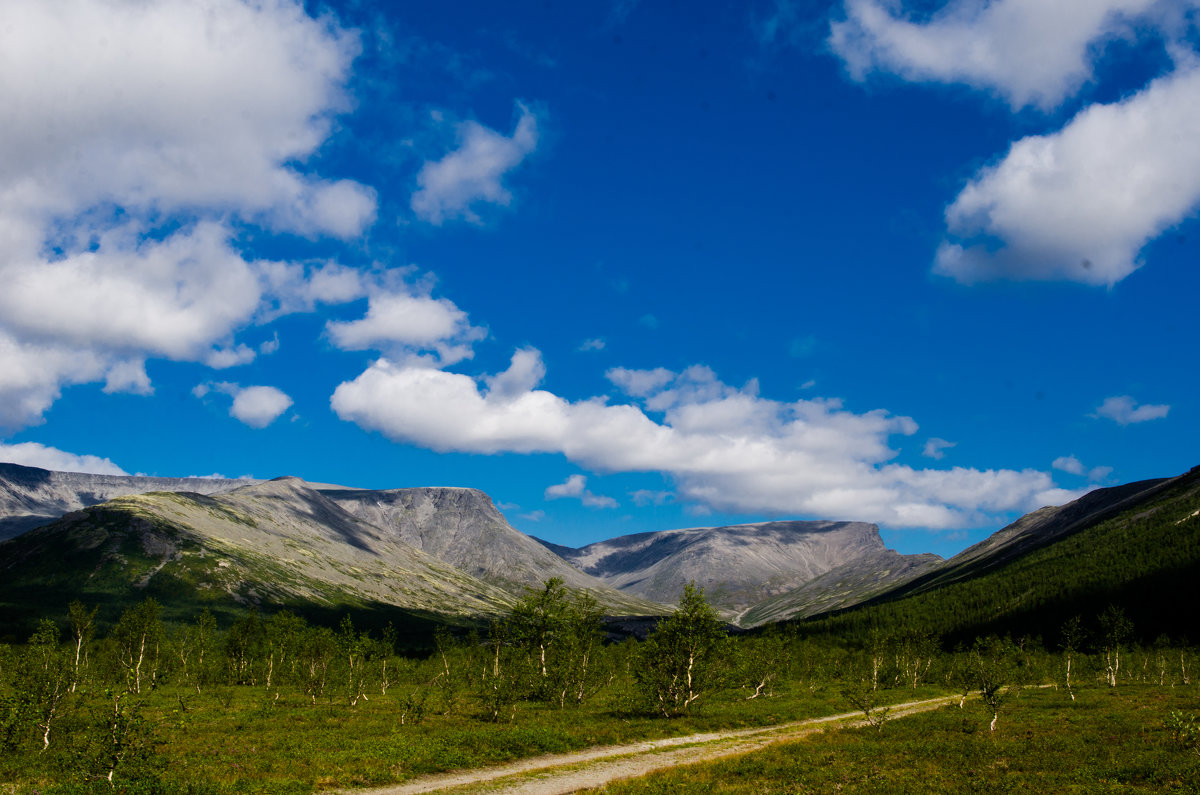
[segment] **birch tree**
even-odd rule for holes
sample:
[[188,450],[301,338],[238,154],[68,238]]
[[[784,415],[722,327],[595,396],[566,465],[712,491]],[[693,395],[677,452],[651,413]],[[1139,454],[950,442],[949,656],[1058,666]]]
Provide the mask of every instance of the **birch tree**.
[[720,653],[727,641],[726,632],[716,613],[704,598],[703,591],[690,582],[686,587],[676,612],[662,620],[641,647],[635,665],[635,677],[655,710],[667,717],[683,714],[694,702],[719,685]]

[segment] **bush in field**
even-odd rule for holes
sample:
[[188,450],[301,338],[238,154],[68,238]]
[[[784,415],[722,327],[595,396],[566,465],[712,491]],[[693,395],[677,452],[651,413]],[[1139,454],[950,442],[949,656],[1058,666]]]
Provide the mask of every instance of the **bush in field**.
[[133,696],[123,691],[107,691],[107,702],[92,710],[86,724],[78,728],[71,738],[70,753],[74,770],[86,781],[105,781],[110,787],[136,785],[137,792],[161,792],[162,759],[158,755],[158,743],[152,723],[144,717],[139,705],[131,703]]
[[1173,743],[1180,748],[1200,753],[1200,719],[1194,714],[1187,714],[1177,710],[1172,710],[1165,722],[1166,727],[1171,733]]

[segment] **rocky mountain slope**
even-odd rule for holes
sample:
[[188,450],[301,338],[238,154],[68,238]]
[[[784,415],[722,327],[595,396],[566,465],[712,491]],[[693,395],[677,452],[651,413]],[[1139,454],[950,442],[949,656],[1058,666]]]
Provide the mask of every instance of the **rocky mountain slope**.
[[548,548],[586,572],[623,591],[656,601],[674,603],[691,580],[705,589],[706,598],[734,619],[765,600],[784,595],[858,559],[865,563],[858,580],[870,580],[871,587],[897,583],[896,576],[915,572],[912,564],[902,564],[899,554],[885,566],[877,565],[886,551],[876,525],[858,522],[780,521],[732,526],[695,528],[636,534],[602,541],[577,549],[547,544]]
[[903,555],[893,550],[885,548],[871,551],[837,567],[792,590],[764,600],[752,606],[738,618],[741,626],[752,627],[792,619],[803,618],[846,608],[868,600],[914,579],[944,563],[942,558],[932,553]]
[[[727,618],[747,627],[799,617],[813,617],[864,604],[887,604],[913,595],[938,594],[1024,563],[1122,515],[1151,515],[1142,509],[1200,478],[1200,473],[1098,490],[1070,504],[1033,512],[946,562],[932,555],[901,555],[885,547],[875,525],[852,522],[785,521],[640,533],[572,549],[533,539],[510,526],[485,493],[465,488],[352,489],[284,478],[263,482],[92,476],[0,464],[0,528],[39,527],[0,544],[0,608],[23,609],[46,597],[61,601],[86,594],[115,600],[147,593],[170,599],[241,604],[384,605],[427,615],[487,617],[505,612],[527,589],[558,576],[572,589],[589,591],[611,615],[642,616],[661,614],[677,601],[686,583],[695,581]],[[1193,529],[1199,510],[1187,498],[1182,526]]]
[[152,491],[185,491],[203,494],[213,494],[230,491],[248,484],[245,480],[199,478],[168,478],[101,475],[52,471],[8,463],[0,463],[0,540],[13,537],[30,529],[53,521],[72,511],[99,504],[113,498]]
[[661,614],[665,607],[617,590],[572,566],[532,538],[513,528],[484,493],[476,489],[427,487],[376,491],[324,489],[321,493],[350,514],[392,533],[394,537],[474,576],[516,595],[523,595],[527,588],[539,586],[552,576],[562,578],[569,589],[589,591],[609,612],[625,614]]
[[[308,483],[292,477],[268,481],[153,478],[62,473],[8,464],[0,466],[0,528],[7,527],[14,534],[33,527],[80,521],[70,513],[90,508],[117,537],[130,534],[119,526],[141,524],[148,518],[170,524],[169,535],[204,537],[206,545],[226,543],[221,591],[248,604],[264,593],[274,601],[306,598],[316,602],[372,599],[383,604],[431,610],[451,615],[465,612],[486,615],[551,577],[562,577],[571,589],[589,591],[610,614],[659,615],[670,609],[621,592],[579,571],[509,525],[486,495],[475,489],[421,488],[375,491]],[[422,575],[409,586],[399,580],[412,570],[412,552],[419,552],[438,564],[448,584],[464,577],[488,583],[490,589],[480,605],[448,598],[442,611]],[[237,536],[241,541],[228,548],[229,528],[213,526],[213,517],[233,521],[235,531],[243,517],[252,517],[249,527],[273,528],[280,523],[289,530]],[[392,571],[390,585],[368,586],[333,574],[346,566],[376,573]],[[0,544],[0,567],[6,567],[15,547]],[[279,586],[265,581],[245,586],[270,571],[281,579]],[[177,568],[175,560],[159,561],[168,575]],[[63,541],[68,547],[81,537],[69,534]],[[364,569],[362,555],[373,560]]]
[[62,599],[81,598],[95,603],[130,591],[154,595],[164,602],[202,603],[230,599],[248,606],[302,604],[361,606],[381,603],[419,612],[456,616],[499,615],[512,606],[512,596],[426,554],[373,525],[355,518],[296,478],[281,478],[213,496],[182,492],[157,492],[121,497],[74,513],[0,545],[0,592],[11,593],[25,586],[57,591]]

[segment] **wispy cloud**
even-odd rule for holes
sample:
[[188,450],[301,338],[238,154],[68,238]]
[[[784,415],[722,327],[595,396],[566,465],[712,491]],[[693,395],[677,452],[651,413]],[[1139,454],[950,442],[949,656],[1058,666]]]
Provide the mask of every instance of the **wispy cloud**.
[[619,507],[619,503],[611,497],[595,494],[586,488],[586,476],[578,474],[572,474],[565,482],[548,487],[544,493],[545,499],[550,500],[565,498],[579,499],[584,506],[600,508],[614,508]]
[[1107,466],[1098,466],[1088,469],[1079,459],[1072,455],[1056,458],[1052,463],[1052,468],[1070,474],[1081,476],[1086,475],[1089,482],[1098,483],[1107,480],[1113,471],[1113,467]]
[[483,222],[475,207],[481,204],[508,206],[512,200],[512,193],[503,183],[503,178],[536,149],[538,141],[538,119],[527,106],[519,104],[520,117],[511,136],[506,136],[474,121],[463,122],[457,126],[457,148],[438,160],[426,162],[417,175],[418,190],[411,197],[411,206],[417,217],[438,226],[450,220],[462,219],[475,225]]
[[1127,395],[1107,397],[1092,415],[1088,415],[1094,418],[1104,418],[1112,420],[1123,426],[1164,418],[1168,415],[1171,406],[1160,404],[1146,404],[1140,405],[1131,397]]
[[926,441],[922,453],[923,456],[936,460],[940,460],[944,458],[945,454],[945,450],[955,447],[957,443],[948,441],[937,437],[932,437]]
[[1085,470],[1084,466],[1080,460],[1073,456],[1064,456],[1055,459],[1052,463],[1052,468],[1072,474],[1077,475],[1082,475]]
[[915,82],[959,83],[1001,94],[1014,108],[1030,105],[1052,109],[1092,77],[1094,56],[1098,42],[1127,33],[1127,18],[1152,8],[1157,0],[1058,0],[1051,2],[1000,0],[984,3],[973,0],[951,0],[926,20],[915,21],[903,12],[901,3],[884,0],[845,0],[845,18],[832,23],[829,42],[856,80],[865,80],[875,71],[892,73]]
[[635,504],[642,507],[649,506],[661,506],[672,502],[674,498],[674,493],[667,491],[662,491],[640,489],[629,494]]

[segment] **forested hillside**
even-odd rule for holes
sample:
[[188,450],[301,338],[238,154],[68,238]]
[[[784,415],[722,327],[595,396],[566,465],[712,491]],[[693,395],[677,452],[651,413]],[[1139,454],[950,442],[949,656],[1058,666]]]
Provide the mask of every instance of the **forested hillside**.
[[860,608],[826,617],[804,625],[809,633],[863,637],[871,627],[917,627],[934,633],[951,643],[990,633],[1043,637],[1053,643],[1064,623],[1072,617],[1095,618],[1111,604],[1122,609],[1132,622],[1136,634],[1147,643],[1162,635],[1200,639],[1200,616],[1194,608],[1200,580],[1200,467],[1165,484],[1160,490],[1111,517],[978,576],[925,592],[901,597],[885,595]]

